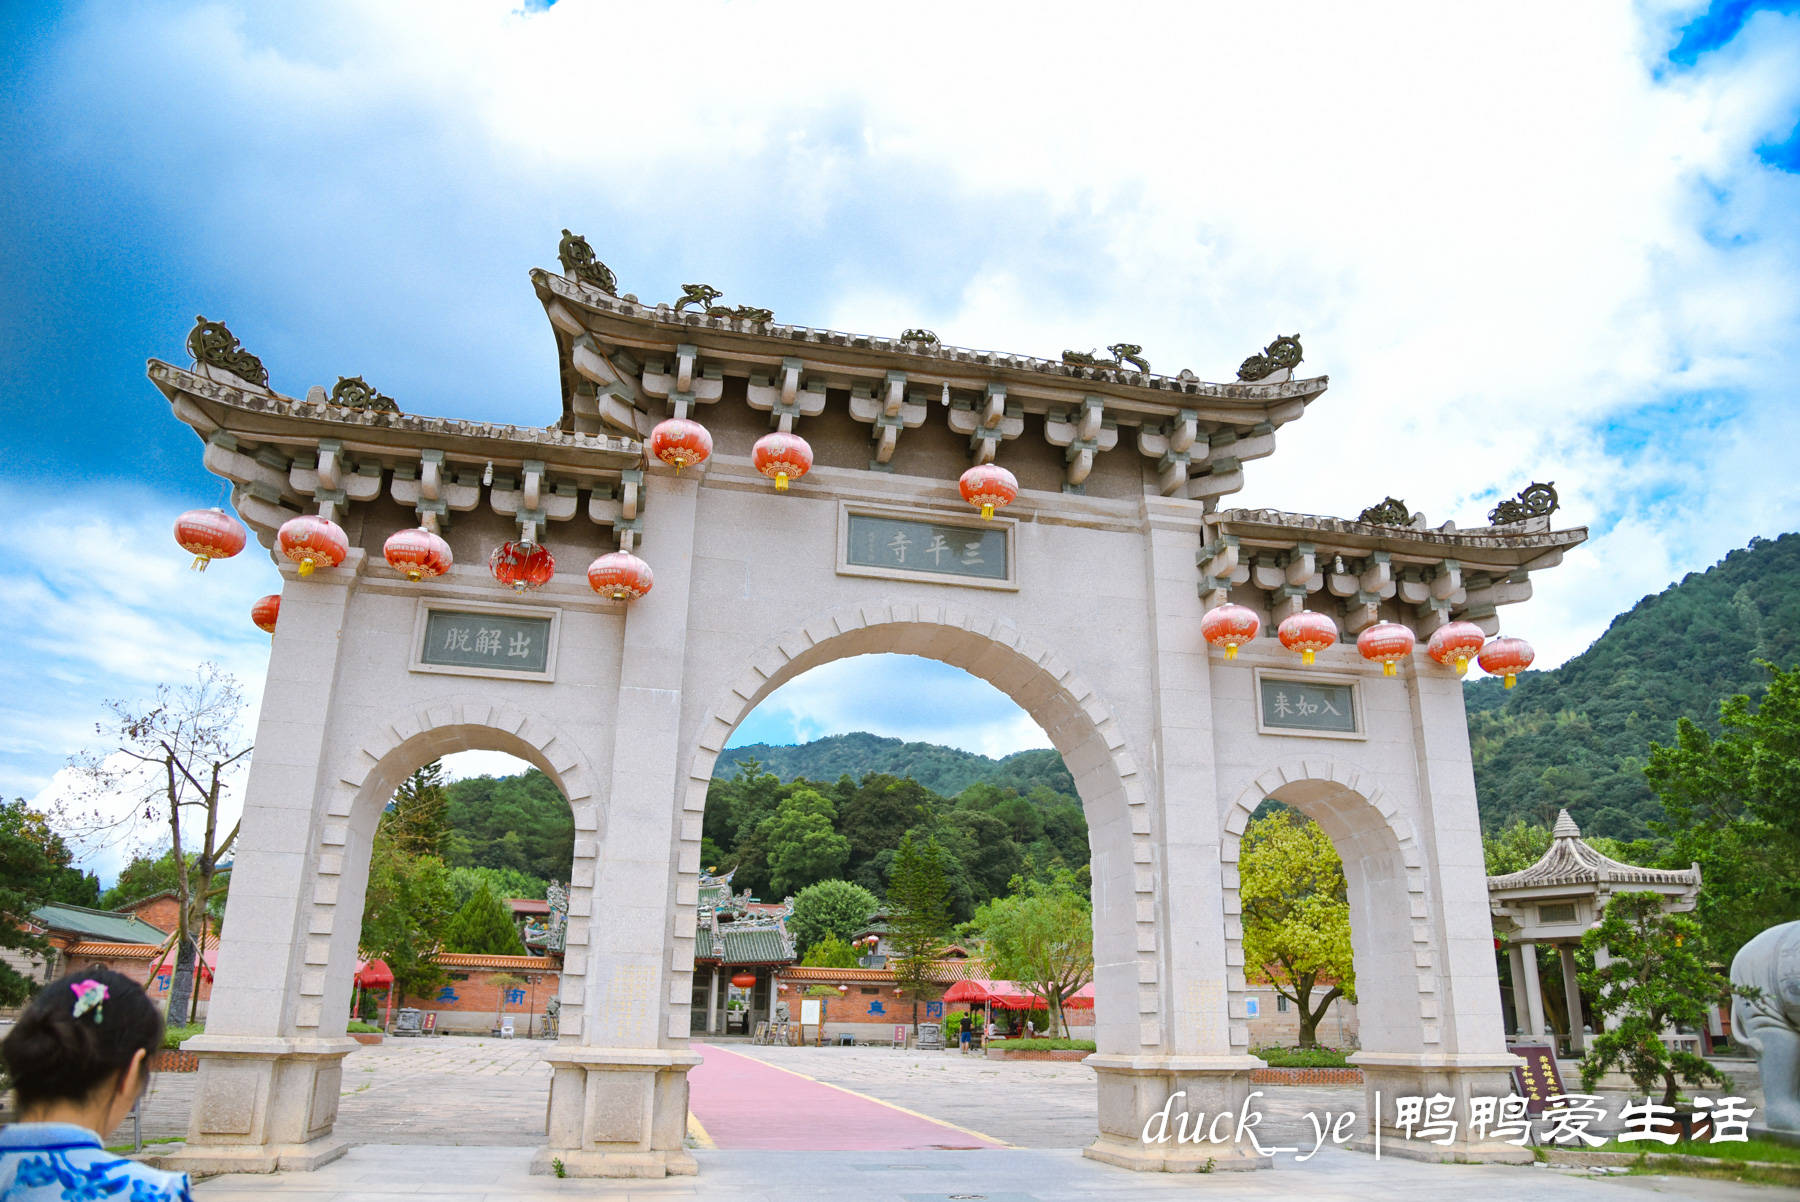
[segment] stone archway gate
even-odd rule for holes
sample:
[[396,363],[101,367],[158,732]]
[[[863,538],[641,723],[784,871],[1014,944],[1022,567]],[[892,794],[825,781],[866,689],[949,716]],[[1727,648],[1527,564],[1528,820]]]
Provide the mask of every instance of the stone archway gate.
[[[382,806],[405,774],[437,755],[478,746],[518,753],[550,774],[572,804],[577,836],[543,1170],[622,1176],[694,1171],[683,1145],[702,810],[713,762],[737,722],[770,691],[811,666],[852,654],[902,651],[950,662],[994,683],[1041,723],[1074,774],[1089,822],[1094,877],[1099,1109],[1093,1156],[1132,1168],[1246,1167],[1266,1162],[1228,1144],[1145,1144],[1151,1114],[1236,1112],[1250,1074],[1236,875],[1237,836],[1262,797],[1281,796],[1320,818],[1346,855],[1361,972],[1383,977],[1363,1020],[1369,1088],[1470,1098],[1509,1091],[1460,682],[1419,652],[1390,679],[1341,643],[1308,667],[1267,636],[1227,662],[1201,639],[1202,613],[1228,598],[1260,611],[1265,631],[1300,608],[1329,612],[1350,635],[1383,618],[1425,633],[1454,618],[1497,629],[1496,606],[1529,596],[1528,573],[1554,564],[1586,531],[1552,532],[1546,513],[1476,530],[1431,529],[1391,506],[1357,521],[1216,507],[1327,384],[1291,376],[1294,358],[1252,358],[1233,385],[1152,374],[1128,346],[1114,363],[1074,354],[1052,361],[948,347],[924,330],[886,339],[776,324],[761,310],[683,302],[650,307],[624,295],[579,239],[564,237],[564,274],[531,274],[557,340],[562,418],[542,429],[414,416],[355,379],[299,399],[270,390],[260,363],[214,322],[196,328],[190,368],[152,360],[148,375],[203,443],[205,466],[232,483],[234,506],[266,547],[287,519],[317,511],[348,532],[344,562],[303,576],[277,555],[283,586],[208,1032],[189,1043],[202,1060],[185,1164],[208,1169],[310,1168],[343,1150],[333,1130],[370,840]],[[412,584],[383,561],[385,538],[423,523],[448,539],[458,563],[445,577]],[[655,568],[654,590],[630,605],[598,597],[581,577],[588,560],[617,546],[634,549]],[[700,420],[716,440],[712,460],[678,473],[644,454],[650,428],[672,413]],[[550,546],[559,571],[543,589],[515,595],[487,573],[490,549],[520,537]],[[817,456],[813,470],[780,493],[751,466],[751,444],[774,427],[804,435]],[[1017,474],[1019,499],[987,522],[961,501],[955,482],[968,464],[990,460]],[[1466,1138],[1431,1155],[1517,1154]]]

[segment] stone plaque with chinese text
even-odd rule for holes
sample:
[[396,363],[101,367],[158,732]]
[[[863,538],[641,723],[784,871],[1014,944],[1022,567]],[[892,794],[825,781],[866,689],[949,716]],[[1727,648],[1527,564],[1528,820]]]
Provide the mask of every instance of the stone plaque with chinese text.
[[1354,734],[1357,730],[1351,684],[1309,682],[1265,677],[1260,681],[1262,721],[1264,727]]
[[1006,527],[982,528],[884,516],[850,513],[846,562],[851,565],[995,580],[1008,578]]
[[[1513,1068],[1512,1073],[1516,1091],[1527,1100],[1527,1112],[1535,1115],[1543,1112],[1552,1098],[1561,1097],[1565,1092],[1553,1048],[1540,1045],[1516,1045],[1507,1049],[1525,1060],[1525,1064]],[[1527,947],[1528,954],[1535,954],[1535,949]]]
[[436,665],[532,673],[547,673],[551,620],[546,618],[439,610],[429,611],[420,661]]

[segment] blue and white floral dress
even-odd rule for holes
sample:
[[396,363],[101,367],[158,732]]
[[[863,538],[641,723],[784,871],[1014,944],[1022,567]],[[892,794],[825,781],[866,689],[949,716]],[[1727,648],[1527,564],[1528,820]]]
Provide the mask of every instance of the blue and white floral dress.
[[105,1151],[99,1136],[83,1127],[59,1123],[26,1123],[0,1128],[0,1202],[192,1202],[187,1174],[158,1171]]

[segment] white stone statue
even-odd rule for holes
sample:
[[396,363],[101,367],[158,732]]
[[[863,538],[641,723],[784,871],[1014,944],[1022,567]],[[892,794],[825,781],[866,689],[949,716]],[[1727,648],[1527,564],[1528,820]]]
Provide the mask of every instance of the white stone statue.
[[1729,975],[1734,986],[1760,990],[1757,998],[1735,997],[1733,1004],[1733,1037],[1756,1053],[1765,1100],[1763,1121],[1771,1131],[1800,1134],[1800,920],[1770,927],[1747,942],[1733,959]]

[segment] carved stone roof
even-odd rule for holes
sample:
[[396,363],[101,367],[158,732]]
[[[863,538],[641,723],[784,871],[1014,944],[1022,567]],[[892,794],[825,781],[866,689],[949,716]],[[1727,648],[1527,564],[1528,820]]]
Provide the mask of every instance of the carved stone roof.
[[1566,810],[1559,811],[1551,846],[1535,864],[1517,872],[1487,878],[1491,899],[1512,890],[1534,889],[1546,886],[1593,886],[1596,891],[1604,887],[1609,891],[1640,889],[1662,892],[1696,892],[1702,883],[1698,865],[1676,871],[1628,865],[1608,857],[1584,841],[1578,827]]

